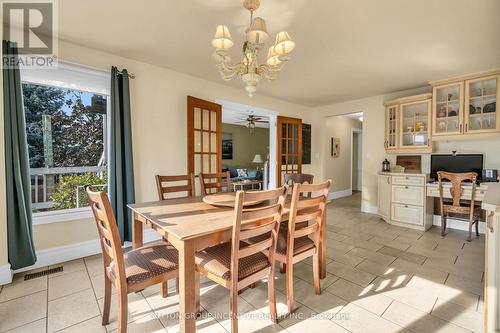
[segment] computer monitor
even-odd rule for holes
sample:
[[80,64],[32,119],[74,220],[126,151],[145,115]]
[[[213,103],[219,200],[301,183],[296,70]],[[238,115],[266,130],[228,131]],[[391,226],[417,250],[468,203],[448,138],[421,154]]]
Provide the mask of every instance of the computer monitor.
[[443,171],[456,173],[475,172],[478,174],[478,181],[481,181],[482,176],[483,164],[483,154],[458,154],[454,155],[450,154],[431,154],[431,173],[430,177],[437,181],[437,171]]

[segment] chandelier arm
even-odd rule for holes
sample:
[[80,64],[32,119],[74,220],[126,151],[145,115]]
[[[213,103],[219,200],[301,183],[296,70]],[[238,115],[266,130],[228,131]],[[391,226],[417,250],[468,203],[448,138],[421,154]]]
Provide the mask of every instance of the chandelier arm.
[[237,63],[233,65],[229,64],[225,59],[221,59],[217,65],[217,67],[220,71],[231,72],[238,72],[236,73],[241,74],[245,73],[246,67],[243,63]]
[[257,71],[258,74],[264,75],[272,73],[276,73],[280,72],[283,68],[284,67],[284,63],[281,63],[277,65],[273,65],[263,64],[258,66]]
[[222,71],[220,71],[221,78],[225,81],[229,81],[235,77],[238,73],[235,71],[231,73],[227,74],[226,74]]

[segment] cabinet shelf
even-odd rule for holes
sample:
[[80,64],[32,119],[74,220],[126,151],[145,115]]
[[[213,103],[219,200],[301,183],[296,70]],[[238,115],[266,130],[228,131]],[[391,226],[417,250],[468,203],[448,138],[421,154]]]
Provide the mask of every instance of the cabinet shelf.
[[452,100],[438,101],[435,103],[440,104],[453,104],[458,103],[461,101],[458,99],[454,99]]
[[470,96],[469,99],[471,100],[475,100],[483,98],[493,98],[497,96],[496,94],[486,94],[488,95],[474,96]]

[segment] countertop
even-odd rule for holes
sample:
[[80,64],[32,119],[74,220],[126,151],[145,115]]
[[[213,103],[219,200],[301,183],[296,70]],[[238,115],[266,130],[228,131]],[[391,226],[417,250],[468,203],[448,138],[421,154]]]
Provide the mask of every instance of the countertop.
[[418,176],[423,177],[428,175],[424,173],[419,173],[401,172],[386,172],[378,171],[378,175],[389,175],[394,176],[392,175],[399,176]]
[[488,211],[496,212],[500,212],[500,183],[496,182],[494,183],[488,183],[488,189],[486,193],[482,202],[481,208]]

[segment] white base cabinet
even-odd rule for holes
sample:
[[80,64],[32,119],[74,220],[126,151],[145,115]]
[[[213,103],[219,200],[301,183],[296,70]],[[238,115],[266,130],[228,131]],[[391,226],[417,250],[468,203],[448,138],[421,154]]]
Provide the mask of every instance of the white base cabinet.
[[378,211],[380,217],[390,224],[424,231],[428,229],[432,226],[433,205],[432,198],[427,198],[425,188],[427,177],[425,174],[384,173],[380,172],[378,176]]

